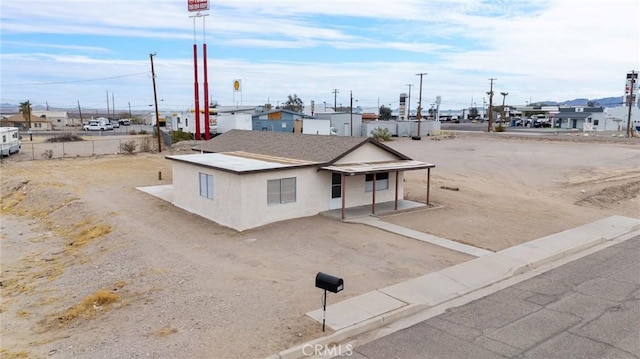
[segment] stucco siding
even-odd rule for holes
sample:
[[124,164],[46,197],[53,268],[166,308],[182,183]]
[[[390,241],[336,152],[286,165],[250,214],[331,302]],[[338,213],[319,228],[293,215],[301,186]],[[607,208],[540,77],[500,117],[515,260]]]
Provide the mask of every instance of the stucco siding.
[[396,160],[398,159],[395,155],[384,150],[370,143],[366,143],[366,144],[360,147],[339,160],[334,164],[347,164],[354,163],[371,162]]
[[[222,225],[234,228],[238,223],[236,217],[228,214],[239,213],[240,207],[240,193],[237,188],[238,179],[236,175],[226,172],[218,171],[214,169],[177,162],[173,162],[173,204],[181,208],[216,222]],[[213,199],[200,196],[199,173],[205,173],[213,176]]]
[[[370,205],[372,202],[373,195],[372,191],[366,191],[365,188],[366,177],[362,174],[357,176],[347,176],[346,189],[347,190],[345,202],[345,207],[352,207],[366,205]],[[395,172],[389,172],[388,188],[383,190],[380,189],[380,182],[376,181],[377,189],[375,195],[375,199],[376,203],[395,201],[395,187],[396,179]],[[398,200],[403,199],[403,173],[401,171],[399,175]]]
[[[233,228],[242,230],[288,219],[315,215],[322,211],[327,210],[329,205],[330,177],[317,172],[316,168],[305,168],[280,171],[273,171],[237,176],[241,178],[242,207],[234,214],[241,218],[240,223]],[[269,205],[267,198],[267,181],[293,177],[296,178],[296,202]]]

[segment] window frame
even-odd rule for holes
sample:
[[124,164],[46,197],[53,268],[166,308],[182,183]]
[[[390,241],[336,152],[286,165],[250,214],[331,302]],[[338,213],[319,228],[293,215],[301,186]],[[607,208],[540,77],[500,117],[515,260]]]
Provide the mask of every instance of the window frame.
[[285,178],[271,179],[267,180],[267,206],[273,206],[297,202],[297,177],[287,177]]
[[199,172],[199,193],[200,197],[201,197],[213,200],[214,198],[214,176],[210,174]]
[[365,174],[365,192],[373,192],[373,179],[375,175],[376,191],[384,191],[389,189],[389,172],[380,172],[376,173]]

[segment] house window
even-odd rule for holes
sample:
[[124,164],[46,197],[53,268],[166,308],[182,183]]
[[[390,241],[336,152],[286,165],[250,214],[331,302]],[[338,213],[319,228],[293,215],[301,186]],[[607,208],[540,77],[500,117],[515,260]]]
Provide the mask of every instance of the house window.
[[288,203],[292,203],[296,202],[296,178],[294,177],[292,178],[286,178],[271,180],[267,180],[267,197],[268,205],[272,205]]
[[[389,174],[390,173],[387,172],[383,173],[375,173],[376,187],[376,191],[387,190],[389,185],[389,180],[388,182]],[[373,184],[374,174],[367,174],[365,180],[365,192],[371,192],[373,189]]]
[[332,173],[332,177],[331,194],[332,194],[331,198],[341,198],[342,196],[342,175],[338,173]]
[[600,121],[596,119],[595,121],[594,119],[594,126],[598,126],[599,122]]
[[208,174],[203,173],[199,173],[199,180],[200,196],[206,198],[213,199],[213,184],[214,184],[213,180],[213,176]]

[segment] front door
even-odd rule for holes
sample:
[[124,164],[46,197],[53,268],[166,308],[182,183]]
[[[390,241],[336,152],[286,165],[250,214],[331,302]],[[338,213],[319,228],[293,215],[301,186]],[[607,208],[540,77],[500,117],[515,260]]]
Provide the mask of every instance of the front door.
[[341,174],[337,173],[332,173],[331,180],[331,190],[330,209],[336,209],[341,208],[342,204],[342,178]]

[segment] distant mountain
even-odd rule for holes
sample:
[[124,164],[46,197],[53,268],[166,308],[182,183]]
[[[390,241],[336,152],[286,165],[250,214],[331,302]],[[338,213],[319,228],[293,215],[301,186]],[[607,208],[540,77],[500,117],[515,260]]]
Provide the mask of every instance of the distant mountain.
[[560,102],[550,101],[546,101],[535,103],[535,104],[547,106],[556,106],[560,105],[569,106],[588,106],[590,105],[594,107],[615,107],[624,105],[623,99],[622,95],[618,97],[610,97],[595,99],[590,100],[585,98],[579,98]]

